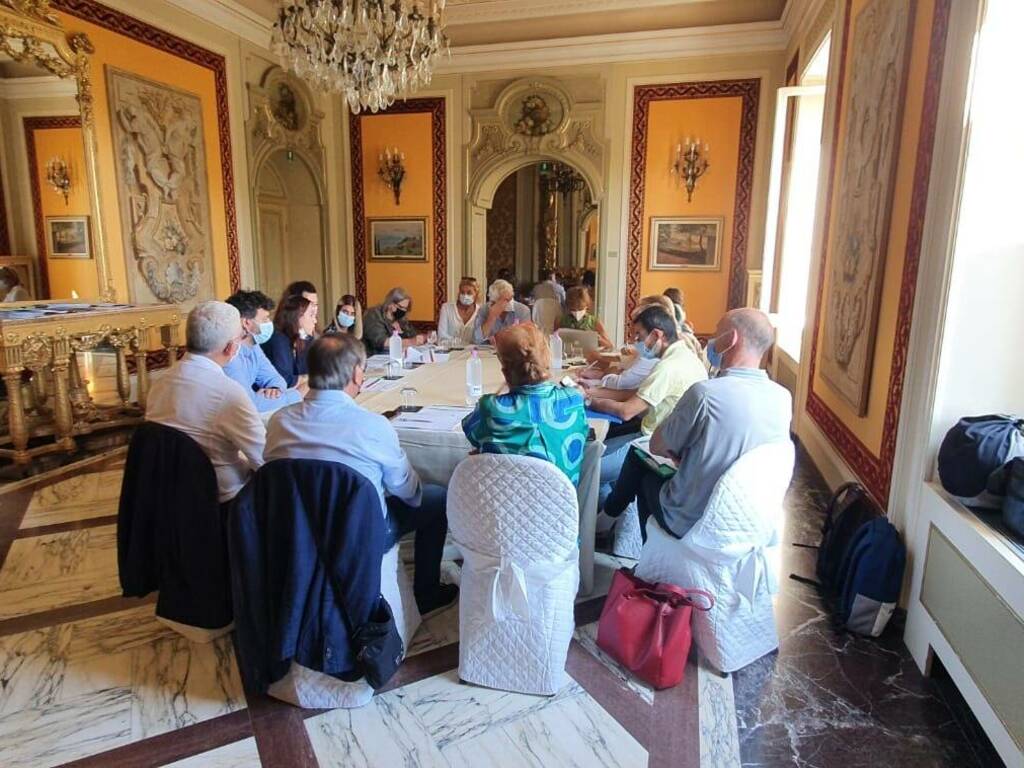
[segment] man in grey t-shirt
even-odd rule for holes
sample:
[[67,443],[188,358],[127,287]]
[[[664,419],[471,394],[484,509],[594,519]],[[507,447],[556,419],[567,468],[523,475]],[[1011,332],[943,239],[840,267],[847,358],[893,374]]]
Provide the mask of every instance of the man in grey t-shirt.
[[653,433],[649,448],[653,453],[673,459],[678,465],[677,473],[667,481],[647,469],[645,464],[632,453],[604,510],[613,515],[636,495],[643,528],[651,514],[667,532],[680,539],[701,517],[717,481],[741,455],[765,443],[789,441],[793,402],[788,391],[770,380],[760,365],[765,353],[772,344],[774,333],[766,314],[754,309],[737,309],[729,312],[721,319],[707,350],[709,362],[720,371],[715,378],[693,384],[681,398],[673,411]]

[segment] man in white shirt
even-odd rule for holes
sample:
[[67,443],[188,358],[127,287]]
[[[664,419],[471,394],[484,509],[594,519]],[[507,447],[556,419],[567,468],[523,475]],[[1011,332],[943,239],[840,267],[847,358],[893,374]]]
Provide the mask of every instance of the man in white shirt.
[[539,277],[540,281],[534,288],[532,294],[534,299],[547,298],[557,300],[562,307],[565,307],[566,295],[566,290],[558,281],[558,277],[557,272],[549,268],[540,270]]
[[265,456],[267,461],[278,459],[312,459],[341,463],[360,473],[376,487],[388,525],[385,547],[389,549],[404,535],[415,530],[414,592],[421,615],[425,617],[450,606],[457,600],[458,587],[440,584],[440,568],[447,529],[445,512],[446,490],[438,486],[421,486],[420,479],[400,445],[395,429],[385,417],[362,408],[354,401],[363,383],[366,355],[362,342],[349,335],[326,335],[317,339],[309,349],[307,360],[310,389],[304,401],[278,410],[270,421]]
[[181,362],[154,383],[147,400],[146,419],[181,431],[197,442],[210,459],[217,477],[220,502],[226,502],[234,498],[254,471],[262,465],[265,440],[265,428],[249,396],[240,385],[225,374],[223,368],[237,355],[242,339],[239,310],[223,302],[208,301],[199,304],[189,313],[186,326],[187,353]]

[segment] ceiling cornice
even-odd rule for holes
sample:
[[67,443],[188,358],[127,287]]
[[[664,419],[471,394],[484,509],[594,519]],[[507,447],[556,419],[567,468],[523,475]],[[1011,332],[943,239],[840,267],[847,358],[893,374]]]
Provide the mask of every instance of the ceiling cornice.
[[54,76],[33,76],[29,77],[0,79],[0,98],[11,99],[27,99],[65,97],[77,97],[77,85],[74,79],[61,79]]
[[785,50],[788,40],[780,21],[577,37],[471,46],[453,47],[450,61],[441,60],[435,68],[436,73],[452,73],[547,67],[563,65],[655,60],[715,55],[777,51]]
[[269,50],[272,30],[274,22],[232,0],[164,0],[169,4],[193,15],[228,32],[232,33],[261,48]]
[[461,3],[456,0],[449,0],[446,15],[448,25],[474,24],[549,17],[575,14],[656,8],[698,2],[702,0],[557,0],[491,0],[487,2],[475,2]]

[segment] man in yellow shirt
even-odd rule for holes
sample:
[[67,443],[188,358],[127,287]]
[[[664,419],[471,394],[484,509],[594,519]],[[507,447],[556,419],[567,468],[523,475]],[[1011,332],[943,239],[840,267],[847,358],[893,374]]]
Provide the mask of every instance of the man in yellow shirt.
[[601,463],[601,505],[606,499],[628,453],[631,442],[642,435],[650,435],[672,411],[679,399],[693,383],[707,379],[707,371],[703,363],[686,342],[679,338],[675,319],[661,306],[652,306],[639,314],[633,322],[631,330],[635,348],[641,357],[658,358],[658,363],[636,390],[593,389],[590,393],[589,409],[616,416],[626,423],[642,417],[638,429],[623,431],[605,441],[606,450]]

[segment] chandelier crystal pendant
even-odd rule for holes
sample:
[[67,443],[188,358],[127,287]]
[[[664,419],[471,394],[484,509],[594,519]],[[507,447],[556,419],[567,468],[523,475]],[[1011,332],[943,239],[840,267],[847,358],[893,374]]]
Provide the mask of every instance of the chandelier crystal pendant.
[[448,39],[444,29],[444,0],[282,0],[273,32],[273,48],[286,67],[317,89],[342,94],[354,114],[367,110],[375,113],[390,106],[395,100],[429,84],[436,60],[443,53],[449,53]]

